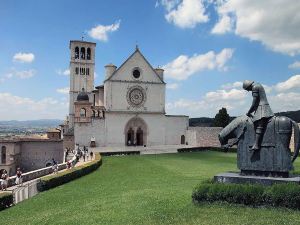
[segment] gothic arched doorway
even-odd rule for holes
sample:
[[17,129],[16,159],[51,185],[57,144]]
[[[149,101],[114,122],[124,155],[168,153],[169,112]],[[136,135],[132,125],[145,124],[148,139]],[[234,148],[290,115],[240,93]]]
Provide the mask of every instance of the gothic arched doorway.
[[139,117],[132,117],[127,123],[124,130],[125,138],[125,145],[130,146],[132,145],[137,146],[141,146],[146,145],[147,141],[147,133],[148,135],[147,125],[143,119]]

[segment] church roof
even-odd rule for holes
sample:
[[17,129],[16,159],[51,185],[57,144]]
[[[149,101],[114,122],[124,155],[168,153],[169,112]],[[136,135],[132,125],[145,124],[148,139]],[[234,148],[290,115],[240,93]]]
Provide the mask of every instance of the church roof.
[[123,62],[121,66],[116,69],[112,74],[111,76],[104,80],[104,82],[105,82],[111,79],[129,60],[131,58],[138,52],[149,66],[152,70],[157,76],[161,82],[165,84],[165,83],[152,66],[144,56],[139,49],[137,45],[136,48],[134,52]]

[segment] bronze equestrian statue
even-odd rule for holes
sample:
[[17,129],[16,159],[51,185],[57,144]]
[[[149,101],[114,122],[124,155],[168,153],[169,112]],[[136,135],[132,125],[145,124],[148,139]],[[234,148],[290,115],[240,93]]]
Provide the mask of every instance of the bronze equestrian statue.
[[[248,91],[252,91],[253,101],[251,106],[245,117],[244,115],[236,118],[227,126],[223,129],[219,135],[219,139],[222,147],[227,148],[237,144],[237,154],[238,168],[241,170],[241,174],[250,175],[275,176],[282,177],[289,177],[289,171],[293,169],[293,165],[292,164],[299,154],[300,144],[300,132],[298,124],[294,121],[287,117],[281,116],[274,116],[267,100],[263,86],[260,84],[249,80],[243,82],[243,88]],[[289,147],[292,133],[294,129],[294,151],[293,156]],[[228,144],[228,139],[232,139],[230,144]]]

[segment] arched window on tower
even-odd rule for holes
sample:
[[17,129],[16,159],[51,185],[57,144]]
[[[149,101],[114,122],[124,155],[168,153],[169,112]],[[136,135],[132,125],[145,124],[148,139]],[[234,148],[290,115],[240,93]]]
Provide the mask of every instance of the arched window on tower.
[[81,58],[81,59],[85,59],[85,49],[86,48],[82,47],[80,52]]
[[85,108],[81,108],[80,113],[80,117],[86,117],[86,109]]
[[89,75],[89,68],[86,68],[86,75]]
[[79,73],[79,68],[77,66],[75,69],[75,74],[78,75]]
[[1,164],[6,164],[6,146],[2,146],[1,151]]
[[87,60],[90,60],[91,58],[91,49],[89,48],[87,48]]
[[75,47],[75,59],[79,59],[79,47]]

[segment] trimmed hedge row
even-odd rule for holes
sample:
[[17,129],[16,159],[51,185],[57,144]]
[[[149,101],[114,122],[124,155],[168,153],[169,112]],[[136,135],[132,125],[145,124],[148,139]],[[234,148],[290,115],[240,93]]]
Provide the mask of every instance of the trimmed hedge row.
[[181,148],[177,150],[179,153],[190,152],[208,151],[227,152],[235,153],[237,152],[237,148],[232,148],[224,149],[220,147],[193,147],[191,148]]
[[285,207],[295,209],[300,209],[300,185],[291,183],[292,184],[275,184],[271,186],[256,185],[244,184],[228,184],[220,183],[206,182],[198,185],[193,191],[192,198],[194,202],[201,202],[206,201],[210,202],[219,201],[224,201],[229,203],[233,203],[256,206],[263,206],[261,205],[280,207]]
[[37,187],[39,192],[45,191],[50,189],[61,185],[81,177],[94,171],[101,166],[102,162],[102,159],[99,153],[95,153],[95,160],[81,166],[72,168],[72,169],[64,171],[64,172],[54,175],[48,176],[41,178],[41,182],[39,182]]
[[13,195],[10,193],[0,193],[0,211],[5,209],[9,207],[13,204]]

